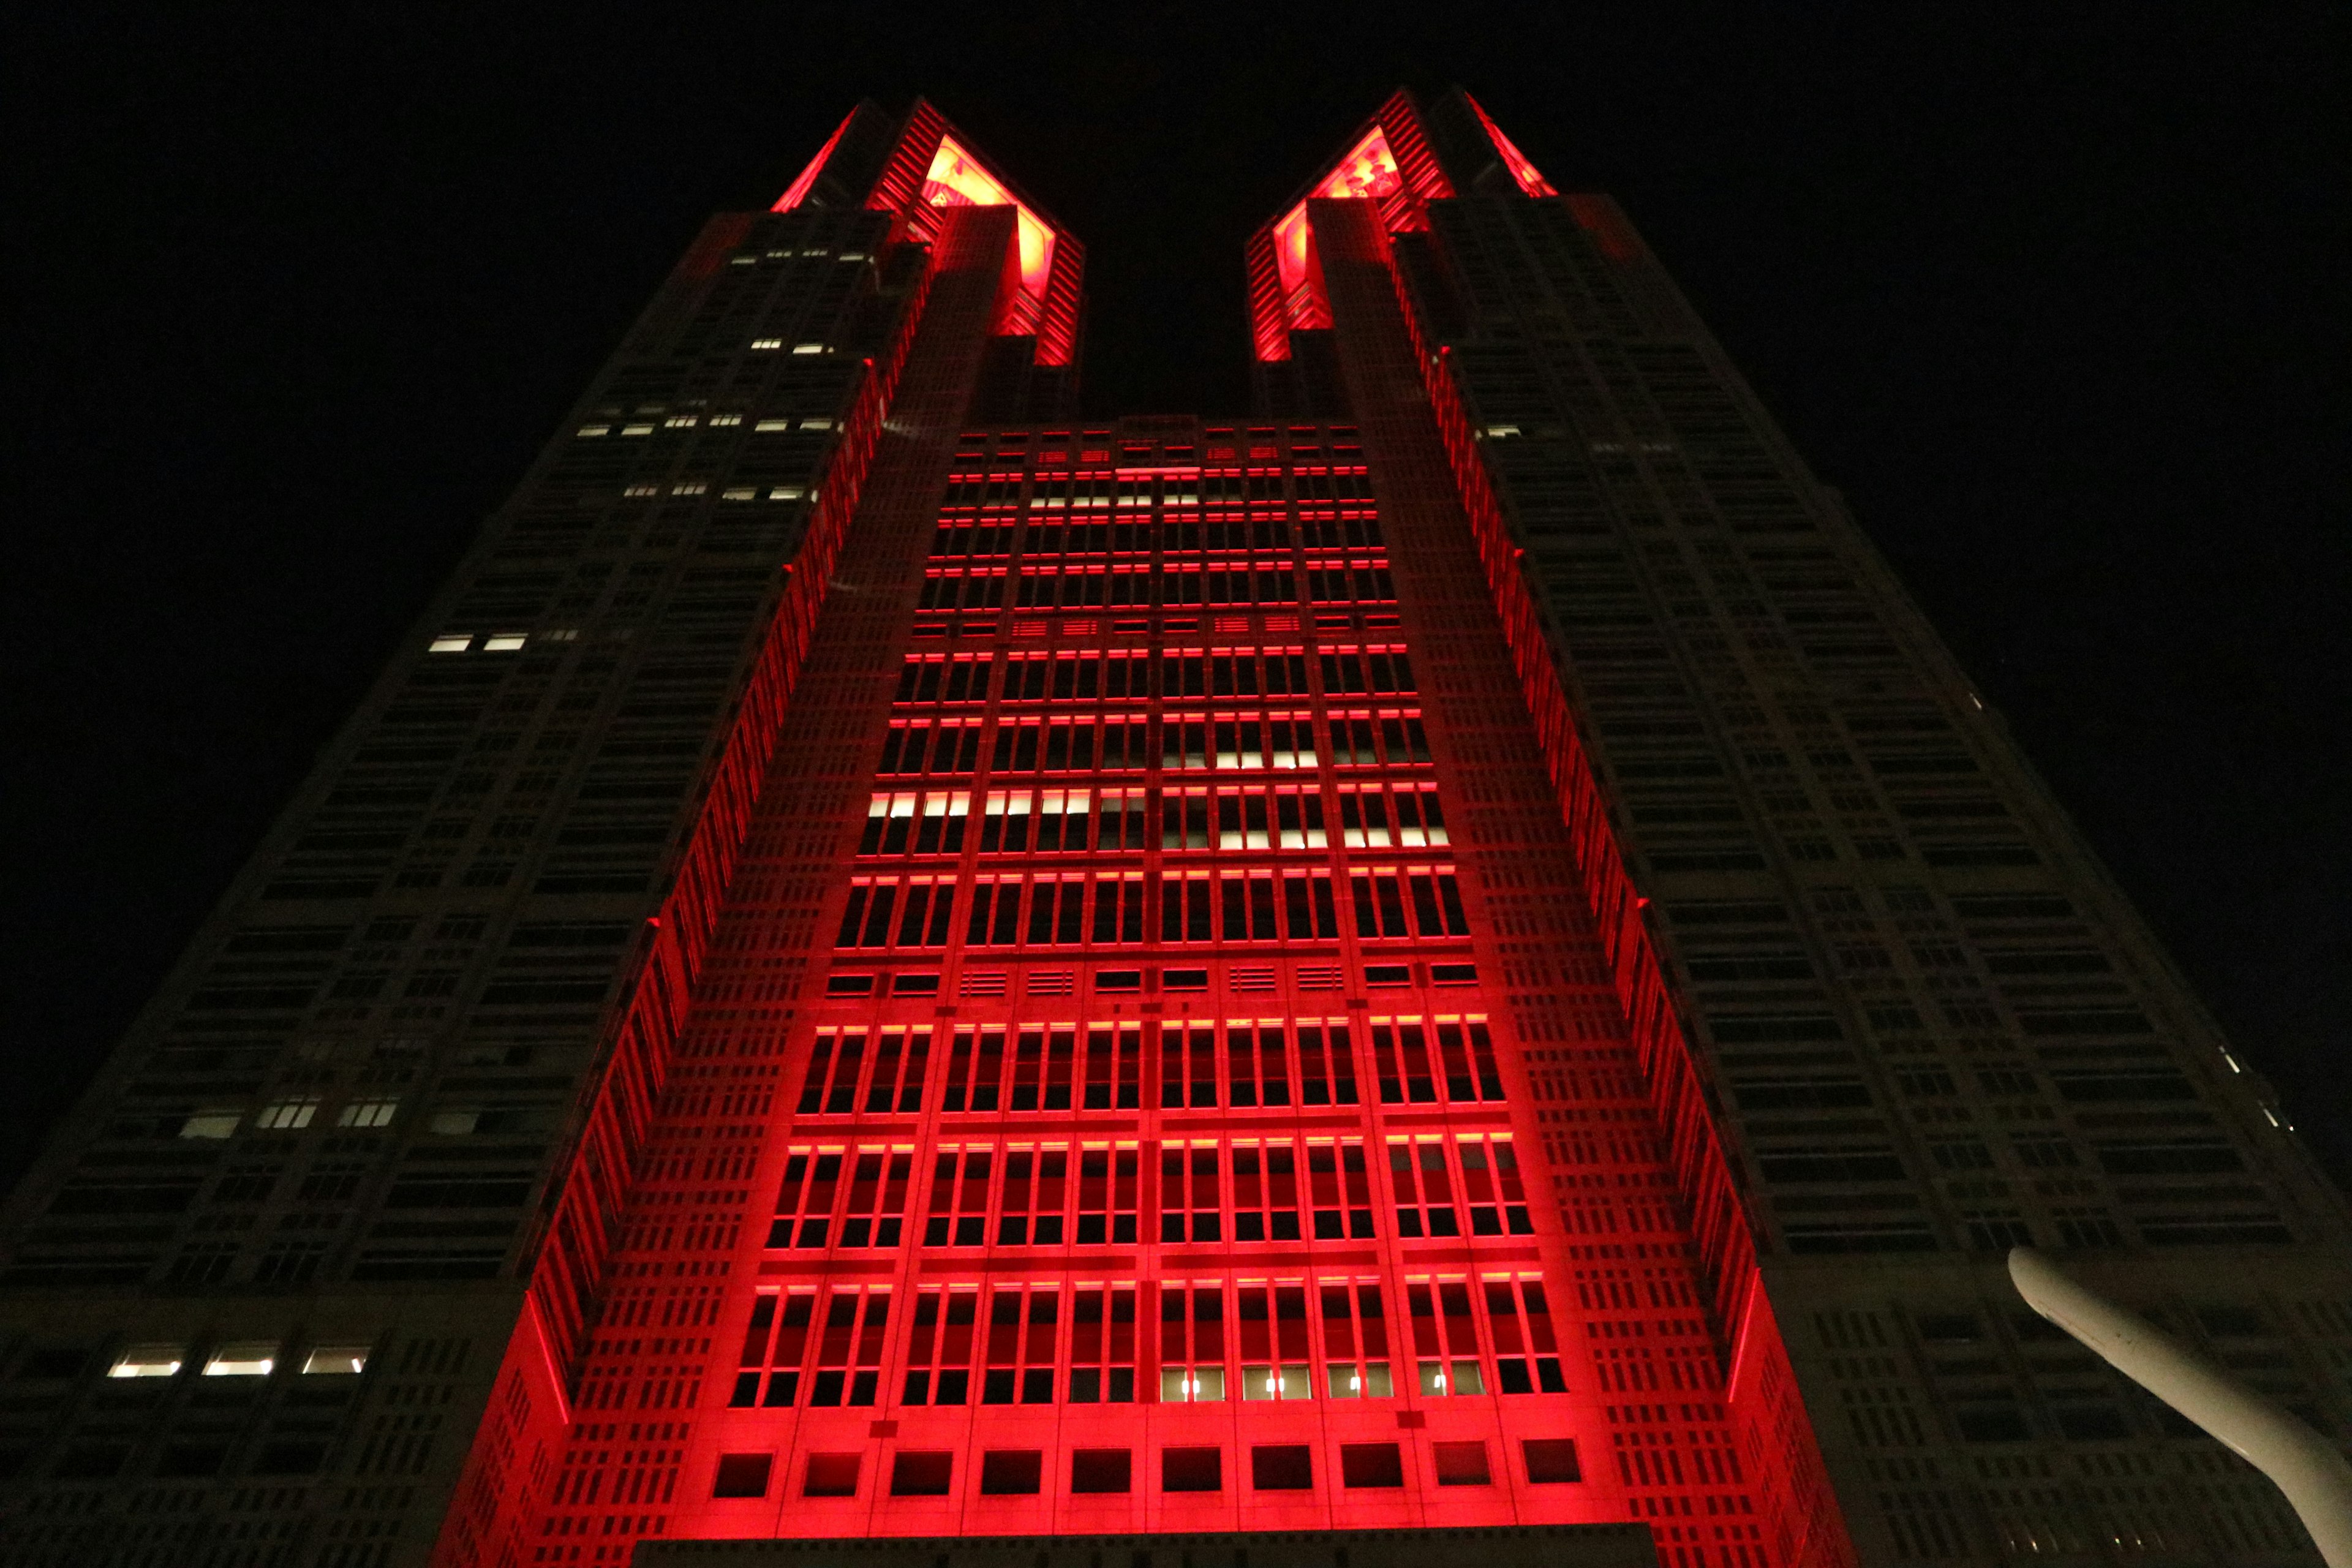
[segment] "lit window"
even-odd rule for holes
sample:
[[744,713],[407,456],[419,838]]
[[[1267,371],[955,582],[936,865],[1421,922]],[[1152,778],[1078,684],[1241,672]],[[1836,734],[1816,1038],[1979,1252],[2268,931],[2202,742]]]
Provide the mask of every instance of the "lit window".
[[669,417],[664,421],[666,427],[676,428],[692,428],[698,423],[697,416],[682,415]]
[[321,1345],[310,1352],[300,1370],[304,1375],[350,1375],[363,1372],[371,1348],[363,1344]]
[[779,418],[768,418],[758,421],[754,430],[759,433],[776,433],[789,430],[791,426],[791,420]]
[[840,254],[837,259],[845,262],[861,262],[867,258],[863,252],[854,251],[845,251]]
[[320,1101],[315,1098],[303,1098],[275,1102],[263,1108],[255,1120],[256,1128],[272,1131],[288,1131],[306,1128],[315,1116]]
[[792,353],[796,355],[812,355],[822,354],[827,352],[827,345],[821,342],[803,342],[794,344]]
[[803,498],[803,490],[802,487],[794,486],[779,486],[772,489],[769,493],[769,499],[772,500],[797,500]]
[[514,651],[524,647],[526,640],[526,633],[503,633],[488,636],[483,644],[483,651]]
[[606,425],[590,425],[580,427],[576,434],[581,437],[601,437],[609,434],[610,426]]
[[736,266],[752,266],[757,264],[757,258],[748,255],[739,255],[730,258],[730,264]]
[[688,481],[675,484],[671,487],[671,493],[676,496],[693,496],[704,494],[708,487],[706,483],[698,481]]
[[624,495],[629,498],[650,498],[658,494],[658,487],[648,484],[630,485],[625,489]]
[[435,637],[430,644],[428,651],[436,654],[461,653],[467,651],[472,641],[472,633],[449,634]]
[[233,1110],[204,1110],[190,1116],[183,1122],[178,1136],[184,1139],[227,1139],[235,1133],[242,1119],[239,1112]]
[[637,437],[649,435],[655,427],[649,423],[625,425],[620,433],[625,437]]
[[783,347],[782,338],[760,338],[751,341],[750,347],[756,351],[774,351]]
[[1486,432],[1488,437],[1497,438],[1516,437],[1521,435],[1521,428],[1517,424],[1503,423],[1487,426]]
[[278,1346],[273,1342],[237,1342],[223,1344],[215,1350],[202,1370],[205,1376],[267,1376],[273,1369]]
[[184,1351],[180,1345],[150,1343],[129,1346],[117,1359],[107,1374],[111,1378],[168,1377],[176,1374],[182,1368]]
[[802,420],[801,428],[807,430],[831,430],[834,423],[830,417],[814,417]]
[[373,1129],[390,1125],[396,1112],[399,1101],[394,1100],[359,1101],[345,1105],[339,1115],[338,1125],[344,1128]]
[[742,416],[739,414],[717,414],[709,416],[708,423],[710,426],[717,427],[740,426],[742,421]]
[[721,499],[730,501],[750,501],[757,499],[758,491],[756,487],[732,487],[722,491]]

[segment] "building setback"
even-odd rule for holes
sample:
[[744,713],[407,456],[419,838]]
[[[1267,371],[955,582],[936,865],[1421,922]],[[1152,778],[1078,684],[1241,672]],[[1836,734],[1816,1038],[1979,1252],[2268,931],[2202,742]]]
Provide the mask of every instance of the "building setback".
[[689,1558],[692,1541],[906,1537],[876,1560],[945,1563],[947,1539],[1073,1537],[1147,1561],[1145,1537],[1313,1534],[1316,1552],[1629,1562],[1690,1567],[2317,1561],[2274,1489],[2024,1310],[2002,1272],[2010,1246],[2037,1244],[2342,1437],[2352,1336],[2347,1212],[1831,491],[1814,481],[1612,202],[1557,193],[1466,94],[1395,98],[1247,250],[1258,405],[1251,419],[1077,416],[1081,245],[931,110],[856,109],[771,212],[713,217],[320,764],[0,1217],[0,1541],[20,1563],[501,1567]]

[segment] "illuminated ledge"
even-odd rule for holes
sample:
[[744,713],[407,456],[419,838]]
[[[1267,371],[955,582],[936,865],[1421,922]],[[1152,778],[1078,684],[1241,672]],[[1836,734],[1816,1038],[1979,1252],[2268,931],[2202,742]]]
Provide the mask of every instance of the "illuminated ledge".
[[1606,1524],[1454,1529],[987,1537],[640,1541],[631,1560],[634,1568],[689,1568],[707,1563],[739,1568],[1658,1568],[1651,1532],[1644,1524]]

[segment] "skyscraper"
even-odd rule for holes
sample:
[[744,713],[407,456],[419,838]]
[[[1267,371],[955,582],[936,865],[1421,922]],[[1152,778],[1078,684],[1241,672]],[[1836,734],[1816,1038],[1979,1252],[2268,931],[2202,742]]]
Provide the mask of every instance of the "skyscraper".
[[2269,1485],[2040,1327],[2005,1286],[2004,1249],[2039,1242],[2343,1433],[2352,1324],[2346,1215],[1837,502],[1808,474],[1611,202],[1557,194],[1470,98],[1397,95],[1247,247],[1259,405],[1251,419],[1078,416],[1080,243],[934,111],[855,110],[770,213],[714,217],[445,592],[8,1208],[0,1285],[0,1531],[25,1563],[617,1563],[641,1541],[1309,1531],[1638,1523],[1678,1568],[1857,1563],[2308,1561]]

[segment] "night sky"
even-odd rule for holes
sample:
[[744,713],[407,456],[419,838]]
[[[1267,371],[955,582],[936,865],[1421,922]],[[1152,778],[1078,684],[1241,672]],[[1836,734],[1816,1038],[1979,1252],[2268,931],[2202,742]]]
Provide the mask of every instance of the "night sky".
[[1558,186],[1614,193],[1815,468],[1851,504],[2197,987],[2339,1176],[2352,1175],[2352,1125],[2337,1065],[2352,1044],[2352,831],[2340,801],[2337,731],[2352,710],[2352,532],[2347,530],[2347,204],[2339,149],[2344,13],[2328,5],[1782,6],[1304,7],[1291,23],[1178,7],[780,5],[747,7],[308,6],[282,30],[257,7],[56,5],[15,18],[6,214],[12,290],[5,636],[6,942],[0,944],[0,1180],[77,1094],[427,599],[710,211],[767,205],[860,95],[896,110],[923,93],[1088,245],[1087,412],[1245,412],[1241,246],[1396,85],[1467,85]]

